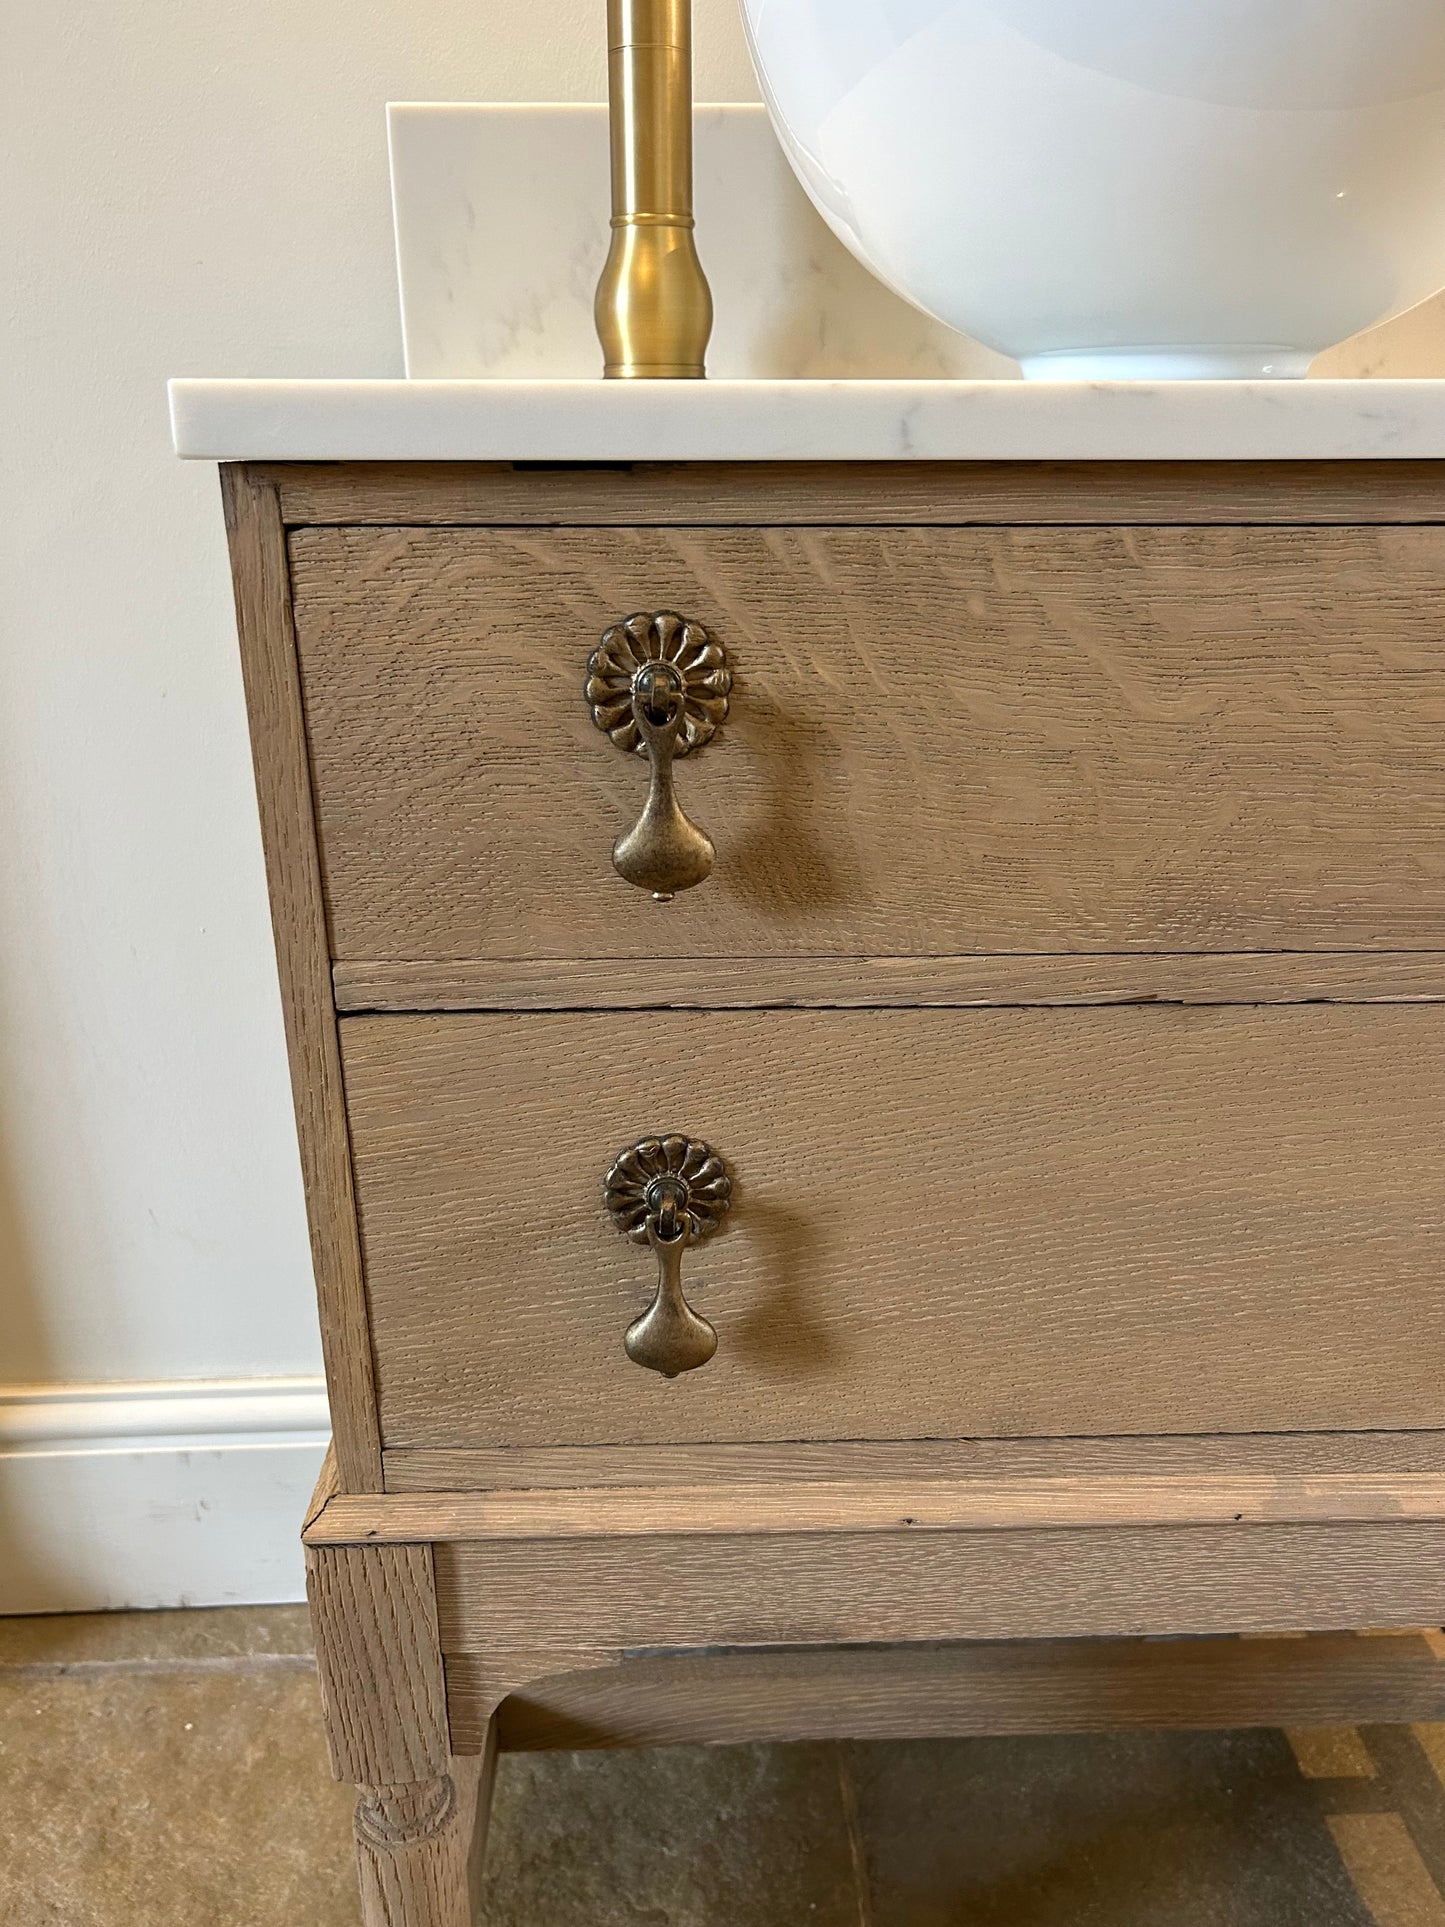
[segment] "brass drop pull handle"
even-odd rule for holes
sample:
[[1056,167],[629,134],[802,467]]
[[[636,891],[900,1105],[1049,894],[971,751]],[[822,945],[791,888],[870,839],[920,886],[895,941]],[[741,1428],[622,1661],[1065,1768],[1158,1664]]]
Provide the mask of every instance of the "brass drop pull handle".
[[671,612],[636,614],[607,630],[589,660],[586,694],[594,723],[622,749],[649,757],[649,790],[639,821],[615,843],[612,858],[615,869],[626,880],[664,902],[707,879],[716,854],[710,838],[687,818],[676,797],[673,761],[703,747],[727,716],[732,680],[724,648],[703,626]]
[[653,1303],[626,1329],[623,1346],[632,1362],[670,1378],[706,1365],[717,1351],[716,1329],[690,1307],[682,1289],[681,1270],[684,1251],[710,1234],[730,1207],[732,1183],[724,1161],[704,1142],[675,1134],[643,1139],[619,1154],[605,1180],[604,1203],[616,1227],[634,1244],[648,1246],[657,1258],[658,1280]]

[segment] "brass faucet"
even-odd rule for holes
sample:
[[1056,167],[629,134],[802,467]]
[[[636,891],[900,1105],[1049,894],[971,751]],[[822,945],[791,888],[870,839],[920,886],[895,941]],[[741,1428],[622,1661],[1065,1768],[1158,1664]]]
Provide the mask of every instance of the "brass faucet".
[[694,246],[692,137],[691,0],[608,0],[608,48],[612,199],[611,246],[595,298],[595,322],[604,352],[604,375],[623,378],[701,378],[713,314],[711,294]]

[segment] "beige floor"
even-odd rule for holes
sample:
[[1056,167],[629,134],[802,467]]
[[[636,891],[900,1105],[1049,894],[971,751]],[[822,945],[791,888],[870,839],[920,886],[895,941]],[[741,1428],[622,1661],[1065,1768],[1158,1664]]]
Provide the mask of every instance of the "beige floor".
[[[1273,1731],[1085,1739],[703,1749],[505,1758],[500,1770],[482,1916],[488,1927],[1156,1927],[1445,1927],[1445,1726],[1286,1735]],[[347,1793],[327,1776],[304,1613],[288,1608],[0,1622],[0,1924],[16,1927],[355,1927]]]

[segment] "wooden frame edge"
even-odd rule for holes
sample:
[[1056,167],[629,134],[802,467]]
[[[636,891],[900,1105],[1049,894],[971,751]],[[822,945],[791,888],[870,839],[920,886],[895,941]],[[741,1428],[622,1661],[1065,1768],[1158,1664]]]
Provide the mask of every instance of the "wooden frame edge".
[[1423,460],[930,462],[904,460],[888,462],[498,463],[361,462],[257,465],[255,474],[278,488],[282,518],[288,526],[367,524],[490,524],[495,526],[887,523],[936,525],[1210,523],[1303,525],[1445,521],[1445,464]]
[[448,1697],[457,1748],[467,1750],[495,1730],[503,1751],[857,1739],[922,1739],[1136,1730],[1194,1730],[1403,1722],[1445,1719],[1445,1641],[1433,1648],[1425,1634],[1403,1633],[1189,1639],[1078,1639],[677,1655],[632,1659],[532,1681],[505,1698],[493,1716],[476,1714],[481,1682],[465,1654],[447,1662]]
[[1445,1474],[1426,1472],[1317,1474],[1309,1479],[1236,1471],[1225,1473],[888,1479],[614,1487],[332,1497],[311,1521],[305,1540],[311,1547],[605,1541],[696,1537],[795,1537],[842,1533],[915,1535],[1155,1527],[1212,1527],[1231,1532],[1261,1525],[1445,1523]]
[[1080,953],[959,956],[787,956],[649,958],[644,973],[633,960],[577,958],[483,959],[460,962],[336,962],[332,970],[336,1008],[345,1015],[391,1012],[536,1011],[663,1008],[1076,1007],[1140,1003],[1229,1004],[1316,1002],[1425,1002],[1445,1000],[1445,951],[1320,952]]
[[344,1105],[328,940],[293,623],[286,538],[275,481],[241,463],[221,467],[221,481],[276,951],[328,1383],[332,1393],[335,1461],[341,1488],[351,1493],[381,1490],[381,1445],[353,1187],[349,1132]]

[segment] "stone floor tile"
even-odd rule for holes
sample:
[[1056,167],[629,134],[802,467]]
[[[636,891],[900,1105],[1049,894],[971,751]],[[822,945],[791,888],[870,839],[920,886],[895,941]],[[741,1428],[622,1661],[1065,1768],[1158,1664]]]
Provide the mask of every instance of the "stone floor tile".
[[297,1606],[243,1607],[0,1618],[0,1671],[13,1666],[53,1666],[151,1661],[309,1655],[313,1651],[307,1607]]
[[[502,1760],[484,1887],[485,1927],[1445,1927],[1445,1725],[1298,1731],[706,1749],[520,1756]],[[329,1779],[304,1612],[283,1607],[0,1622],[0,1927],[358,1927],[348,1789]]]
[[40,1678],[0,1673],[0,1919],[9,1927],[356,1927],[358,1916],[350,1837],[351,1793],[332,1782],[326,1762],[314,1673],[275,1664],[241,1669]]
[[1357,1888],[1368,1905],[1375,1927],[1445,1927],[1445,1899],[1434,1883],[1403,1817],[1394,1813],[1358,1812],[1333,1815],[1329,1823],[1337,1846]]
[[480,1916],[485,1927],[859,1927],[858,1899],[840,1784],[841,1754],[829,1744],[768,1747],[674,1748],[638,1752],[510,1755],[500,1761]]
[[1282,1733],[1254,1731],[1229,1733],[1126,1734],[1100,1737],[853,1744],[846,1749],[865,1849],[868,1919],[872,1927],[1210,1927],[1374,1927],[1337,1851],[1325,1813]]

